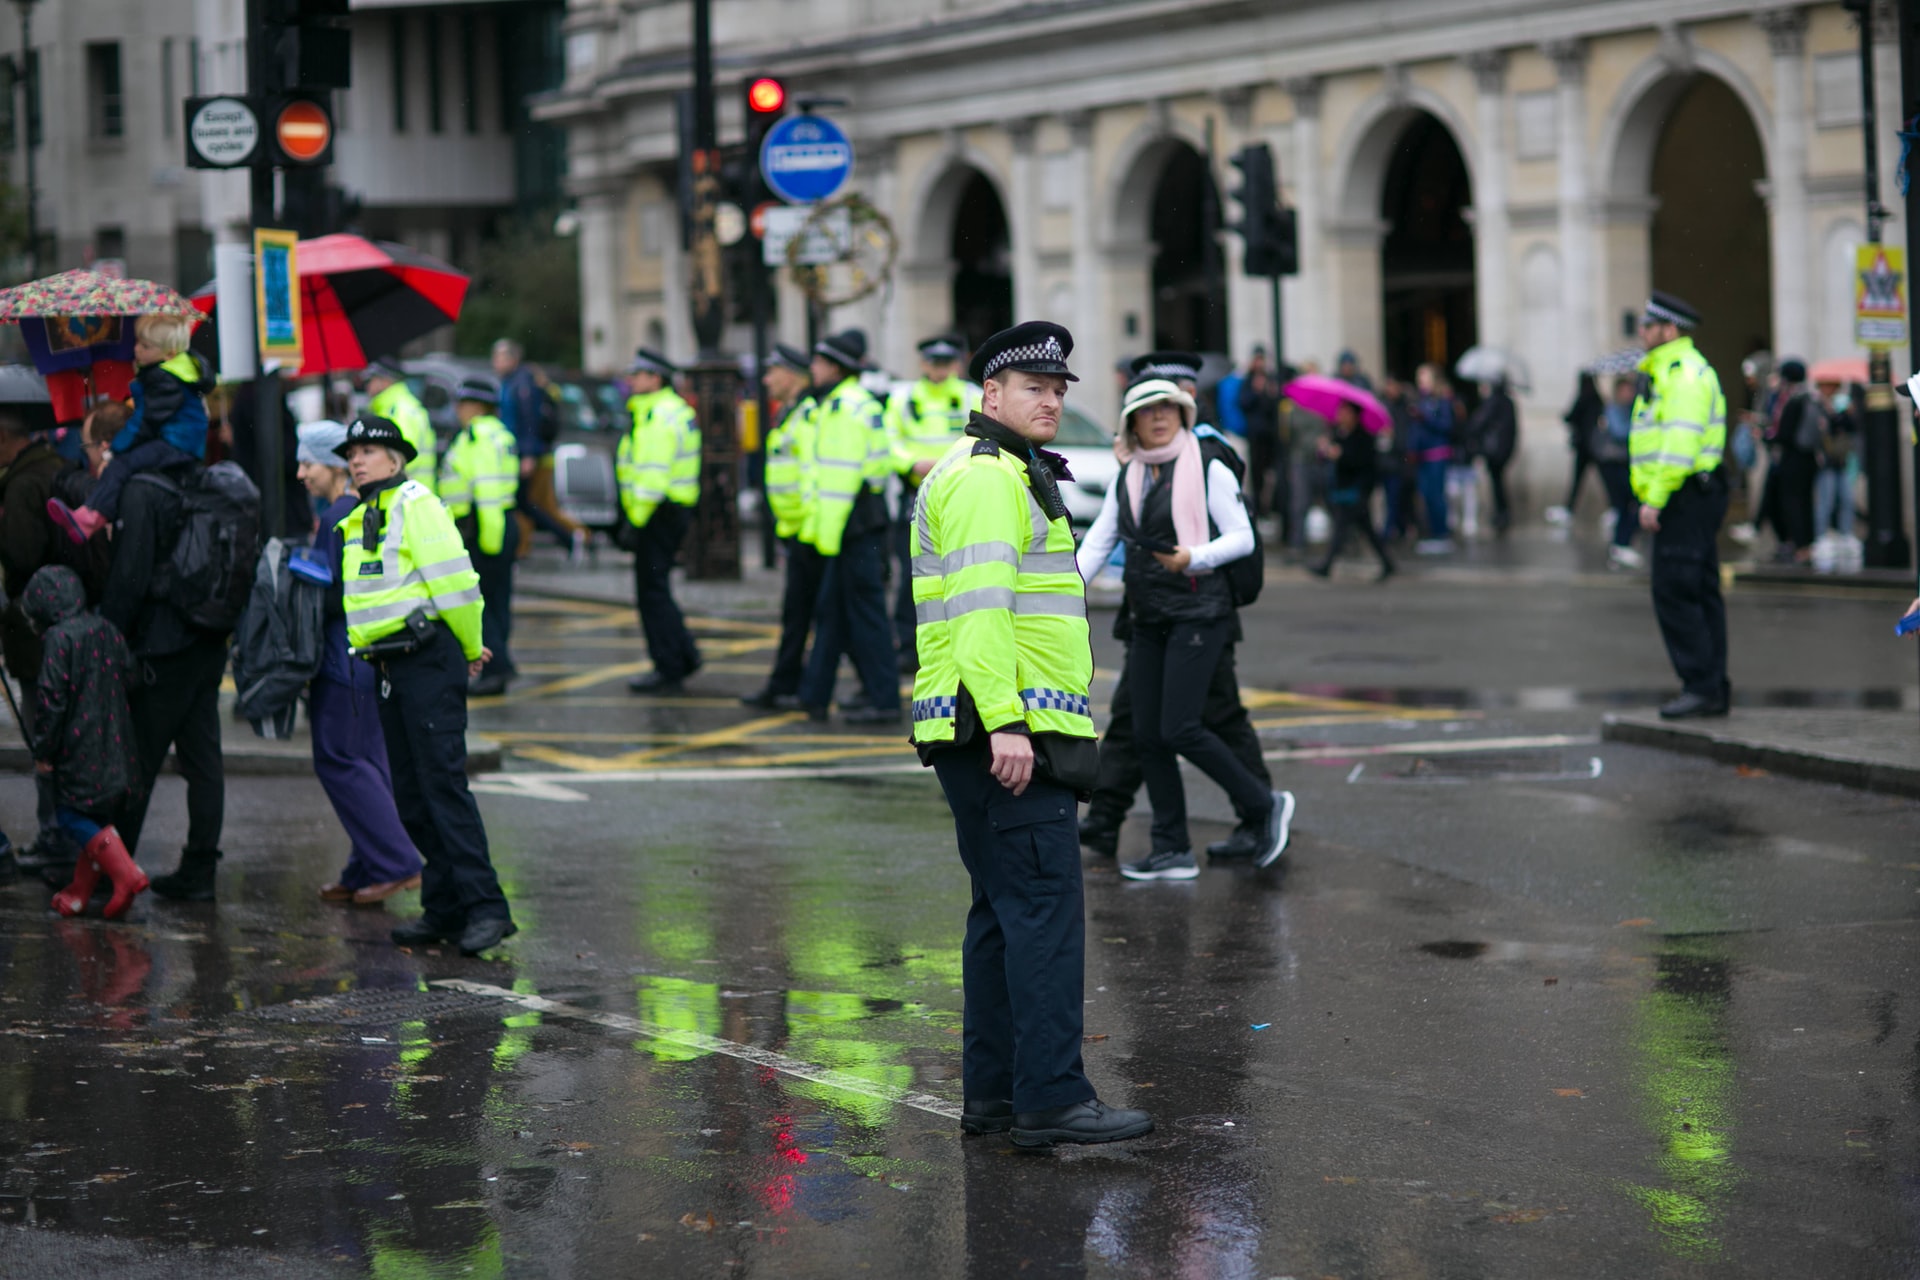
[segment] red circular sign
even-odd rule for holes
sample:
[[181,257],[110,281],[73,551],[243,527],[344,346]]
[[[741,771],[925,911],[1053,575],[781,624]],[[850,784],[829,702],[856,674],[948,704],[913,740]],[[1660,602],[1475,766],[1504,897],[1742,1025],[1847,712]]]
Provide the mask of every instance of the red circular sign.
[[275,135],[280,149],[291,159],[303,162],[313,161],[325,153],[331,141],[332,125],[328,113],[318,104],[308,101],[295,101],[285,105],[275,120]]
[[770,208],[780,207],[781,202],[773,201],[766,201],[754,207],[749,216],[749,230],[754,239],[764,239],[765,231],[765,223],[767,212]]

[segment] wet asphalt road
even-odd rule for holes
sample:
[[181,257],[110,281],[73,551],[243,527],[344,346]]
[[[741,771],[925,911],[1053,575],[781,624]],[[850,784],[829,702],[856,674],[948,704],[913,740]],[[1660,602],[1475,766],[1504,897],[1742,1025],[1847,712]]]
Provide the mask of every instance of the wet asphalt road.
[[[1386,587],[1276,582],[1251,617],[1241,668],[1280,779],[1301,797],[1291,857],[1272,872],[1212,867],[1192,885],[1132,885],[1089,858],[1088,1068],[1107,1099],[1153,1110],[1159,1129],[1140,1143],[1035,1155],[958,1134],[959,940],[967,891],[938,789],[897,740],[750,713],[731,702],[765,668],[765,615],[748,608],[702,622],[710,666],[684,700],[642,708],[621,687],[639,655],[631,620],[613,610],[528,600],[520,622],[521,686],[473,718],[508,743],[508,774],[485,781],[481,801],[523,933],[489,960],[394,950],[385,930],[413,909],[342,911],[313,897],[345,852],[319,788],[308,779],[235,779],[218,907],[142,901],[129,924],[57,920],[37,890],[0,888],[0,1270],[22,1276],[1068,1276],[1185,1277],[1906,1276],[1920,1268],[1920,1013],[1913,994],[1920,871],[1914,804],[1595,741],[1599,708],[1658,695],[1668,684],[1642,590],[1619,579],[1504,575],[1439,574]],[[1735,595],[1735,682],[1744,700],[1835,704],[1913,699],[1914,652],[1880,637],[1902,602],[1827,592]],[[164,781],[144,862],[166,864],[185,824],[179,782]],[[1196,840],[1224,834],[1225,799],[1195,779]],[[0,821],[18,833],[29,787],[0,778]],[[1145,843],[1137,813],[1122,854]]]

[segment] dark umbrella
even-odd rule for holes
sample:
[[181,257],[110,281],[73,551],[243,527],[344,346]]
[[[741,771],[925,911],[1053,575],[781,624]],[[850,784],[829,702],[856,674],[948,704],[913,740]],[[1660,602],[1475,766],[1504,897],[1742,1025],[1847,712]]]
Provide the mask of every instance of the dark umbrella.
[[0,366],[0,406],[23,415],[32,431],[48,431],[57,427],[45,377],[29,365],[9,364]]
[[[296,267],[301,289],[303,364],[297,375],[359,370],[378,357],[395,354],[407,343],[457,319],[470,279],[444,262],[400,244],[372,241],[350,234],[335,234],[297,243]],[[191,300],[199,310],[211,317],[216,303],[212,284],[197,290]]]

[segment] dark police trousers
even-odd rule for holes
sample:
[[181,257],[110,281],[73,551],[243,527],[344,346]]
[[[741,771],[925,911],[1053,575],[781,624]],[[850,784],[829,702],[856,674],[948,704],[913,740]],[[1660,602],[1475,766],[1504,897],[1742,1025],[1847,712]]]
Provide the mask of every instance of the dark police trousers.
[[224,765],[218,696],[228,657],[228,641],[225,635],[202,635],[183,650],[162,656],[135,659],[136,683],[129,700],[132,730],[140,773],[137,786],[115,826],[128,850],[137,853],[152,790],[171,747],[175,750],[178,772],[186,779],[188,828],[185,850],[218,855],[224,816]]
[[[912,571],[913,523],[911,518],[895,520],[891,527],[892,550],[895,563],[895,600],[893,617],[896,646],[902,655],[914,655],[914,663],[917,667],[917,619],[912,592]],[[910,513],[916,491],[909,490],[903,500]]]
[[482,624],[482,643],[494,655],[482,672],[482,676],[513,675],[515,671],[510,652],[513,575],[520,540],[518,522],[510,511],[505,522],[505,532],[501,552],[497,555],[487,555],[477,550],[477,541],[469,544],[470,558],[478,577],[484,604]]
[[403,826],[424,860],[421,899],[425,919],[450,931],[480,918],[512,918],[490,858],[487,837],[475,799],[468,788],[466,750],[468,664],[454,635],[443,625],[437,625],[433,637],[413,653],[384,659],[378,666],[379,716],[391,769],[395,803]]
[[816,609],[827,562],[812,545],[795,537],[783,539],[786,555],[779,644],[767,687],[776,695],[790,696],[798,693],[804,672],[807,639],[814,622]]
[[806,706],[823,709],[832,701],[841,655],[850,655],[872,707],[886,712],[900,707],[899,671],[887,619],[883,579],[886,529],[882,527],[845,539],[838,557],[825,557],[826,565],[815,617],[815,642],[799,695]]
[[1070,1105],[1096,1096],[1082,1065],[1084,958],[1084,913],[1075,795],[1065,787],[1037,776],[1018,798],[991,776],[985,733],[977,743],[936,753],[933,763],[954,817],[960,855],[971,878],[972,898],[963,951],[963,1097],[980,1101],[1011,1100],[1017,1113]]
[[691,521],[691,509],[670,501],[661,501],[645,526],[637,528],[638,543],[634,558],[637,609],[655,672],[664,680],[681,682],[702,664],[698,648],[686,624],[683,613],[672,597],[670,576],[676,556]]
[[1721,592],[1717,538],[1729,504],[1728,488],[1718,472],[1693,475],[1670,498],[1659,516],[1660,527],[1653,539],[1651,582],[1654,610],[1674,669],[1686,691],[1717,700],[1727,692],[1727,640],[1725,607]]
[[[1100,741],[1098,780],[1084,826],[1101,831],[1117,830],[1124,821],[1144,780],[1134,739],[1134,718],[1130,685],[1123,667],[1112,698],[1109,723]],[[1260,740],[1239,697],[1233,645],[1229,644],[1221,653],[1205,695],[1201,716],[1203,724],[1224,742],[1237,760],[1270,789],[1271,777],[1263,758]],[[1256,816],[1235,808],[1240,823],[1250,823]]]

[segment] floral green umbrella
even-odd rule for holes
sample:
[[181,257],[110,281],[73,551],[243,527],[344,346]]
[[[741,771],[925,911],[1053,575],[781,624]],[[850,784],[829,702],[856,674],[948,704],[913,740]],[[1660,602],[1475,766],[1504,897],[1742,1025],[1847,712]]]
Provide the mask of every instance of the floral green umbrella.
[[172,288],[147,280],[118,278],[87,270],[72,270],[0,291],[0,321],[16,321],[29,318],[85,316],[130,316],[150,314],[177,315],[197,322],[203,318],[186,297]]

